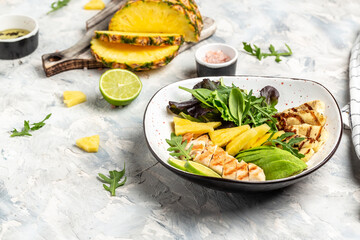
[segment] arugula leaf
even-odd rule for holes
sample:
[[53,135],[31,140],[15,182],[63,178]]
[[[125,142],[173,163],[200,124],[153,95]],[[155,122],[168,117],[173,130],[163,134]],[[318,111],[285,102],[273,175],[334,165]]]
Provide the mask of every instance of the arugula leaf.
[[281,146],[283,150],[285,150],[289,152],[296,157],[297,157],[300,159],[304,157],[306,157],[302,154],[298,152],[300,151],[292,146],[298,143],[299,143],[305,139],[305,138],[298,137],[290,139],[288,142],[284,142],[283,140],[289,137],[294,135],[294,133],[292,132],[286,132],[280,136],[276,139],[271,139],[272,136],[263,144],[268,143],[269,143],[274,146],[277,144]]
[[177,136],[173,133],[171,133],[171,139],[166,139],[166,141],[170,146],[167,150],[167,151],[171,152],[170,155],[176,157],[182,157],[186,160],[188,160],[192,159],[192,156],[190,156],[190,152],[192,148],[192,144],[187,151],[185,148],[187,144],[187,140],[186,139],[183,143],[182,141],[182,137],[181,135]]
[[32,127],[31,128],[32,132],[33,131],[37,130],[41,128],[46,124],[43,122],[50,118],[51,115],[53,115],[51,113],[49,114],[45,117],[45,119],[40,122],[31,124],[32,125],[34,126]]
[[71,0],[58,0],[57,2],[53,2],[51,5],[52,10],[51,10],[48,12],[46,13],[48,14],[60,9],[61,8],[67,5],[70,1]]
[[127,179],[126,176],[122,182],[120,182],[121,178],[124,176],[125,172],[125,165],[124,163],[124,168],[120,172],[115,170],[111,171],[109,171],[110,178],[109,178],[104,175],[100,173],[98,173],[98,176],[106,183],[110,184],[110,186],[108,186],[105,184],[103,184],[104,189],[110,192],[111,194],[111,196],[115,196],[115,192],[116,188],[117,188],[124,185]]
[[287,52],[280,52],[276,51],[274,46],[271,44],[270,43],[269,49],[270,53],[262,53],[260,48],[254,44],[253,43],[253,48],[250,43],[243,42],[243,49],[251,55],[256,57],[257,59],[261,61],[262,59],[267,57],[270,56],[275,56],[275,60],[276,62],[280,62],[281,61],[280,57],[283,56],[290,56],[292,55],[292,51],[288,45],[286,43],[285,45],[288,50]]
[[12,135],[11,133],[10,137],[23,136],[32,136],[29,132],[30,128],[29,121],[24,121],[24,127],[20,133],[17,129],[13,128],[15,129],[12,131],[11,130]]
[[25,136],[32,136],[29,132],[29,131],[33,131],[37,130],[41,128],[46,124],[43,122],[50,118],[51,114],[50,112],[45,118],[45,119],[40,122],[31,124],[34,127],[30,127],[30,125],[29,121],[24,120],[24,125],[23,129],[19,132],[18,130],[14,128],[15,129],[11,131],[12,135],[11,133],[10,137]]

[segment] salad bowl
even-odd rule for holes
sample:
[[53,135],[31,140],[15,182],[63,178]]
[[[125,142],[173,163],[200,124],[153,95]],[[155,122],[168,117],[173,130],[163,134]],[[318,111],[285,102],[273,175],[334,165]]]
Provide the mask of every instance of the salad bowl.
[[[307,163],[308,168],[299,174],[290,177],[274,180],[269,180],[260,182],[250,181],[240,181],[227,179],[202,176],[183,171],[172,166],[167,162],[170,156],[167,150],[169,146],[166,141],[174,130],[172,125],[174,114],[167,110],[168,101],[184,101],[191,98],[191,94],[178,88],[179,86],[191,88],[197,83],[203,80],[203,78],[194,78],[173,83],[164,87],[154,94],[149,102],[145,111],[143,121],[145,137],[149,148],[154,157],[165,167],[174,173],[188,180],[206,187],[218,190],[231,192],[246,191],[265,191],[277,189],[288,186],[304,179],[324,165],[334,154],[337,149],[341,139],[343,128],[343,124],[340,109],[334,97],[325,87],[318,83],[310,80],[291,78],[275,77],[253,76],[229,76],[223,78],[225,85],[229,85],[233,84],[248,91],[253,90],[254,95],[258,96],[261,89],[266,86],[271,86],[277,89],[280,94],[279,100],[276,107],[279,112],[292,107],[298,106],[306,102],[313,100],[322,100],[325,104],[325,114],[327,118],[325,127],[328,132],[328,139],[322,147]],[[219,80],[219,77],[209,77],[210,80]]]

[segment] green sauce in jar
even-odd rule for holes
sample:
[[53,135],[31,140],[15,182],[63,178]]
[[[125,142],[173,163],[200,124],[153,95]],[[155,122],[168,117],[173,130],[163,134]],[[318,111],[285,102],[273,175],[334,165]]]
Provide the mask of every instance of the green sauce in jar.
[[9,39],[13,39],[21,37],[26,35],[31,32],[30,31],[23,29],[8,29],[0,31],[0,40]]

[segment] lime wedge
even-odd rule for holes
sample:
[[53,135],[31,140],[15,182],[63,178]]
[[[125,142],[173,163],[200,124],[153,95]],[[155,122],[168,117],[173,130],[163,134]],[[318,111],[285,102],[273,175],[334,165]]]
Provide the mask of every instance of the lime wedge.
[[185,167],[186,161],[180,160],[173,158],[170,157],[168,160],[168,163],[174,167],[181,170],[186,171],[187,171]]
[[100,91],[106,101],[113,105],[117,106],[126,105],[132,102],[139,94],[142,88],[142,84],[138,76],[131,72],[127,70],[121,69],[111,69],[102,74],[99,85]]
[[221,178],[221,176],[211,169],[199,163],[191,161],[187,161],[185,165],[186,170],[192,173],[204,176],[214,177]]

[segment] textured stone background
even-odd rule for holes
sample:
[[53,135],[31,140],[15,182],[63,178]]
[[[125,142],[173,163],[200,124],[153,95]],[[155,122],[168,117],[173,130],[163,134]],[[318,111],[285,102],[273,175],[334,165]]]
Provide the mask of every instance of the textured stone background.
[[[224,239],[360,239],[360,162],[356,158],[351,143],[349,133],[345,132],[340,147],[335,155],[327,164],[305,180],[288,188],[269,193],[245,193],[233,194],[214,191],[195,185],[176,176],[156,162],[146,146],[142,126],[143,112],[148,101],[159,88],[169,83],[196,76],[194,57],[195,47],[181,54],[167,66],[159,70],[139,74],[144,86],[140,96],[130,105],[123,108],[111,109],[98,90],[98,81],[104,70],[75,70],[46,78],[42,69],[41,54],[68,48],[81,38],[85,28],[85,21],[97,12],[81,9],[87,0],[73,1],[66,7],[50,15],[45,15],[52,1],[34,0],[0,0],[0,14],[17,13],[33,16],[38,20],[40,27],[40,45],[34,54],[19,60],[0,61],[0,239]],[[237,74],[265,75],[307,78],[323,83],[335,96],[341,107],[349,101],[348,86],[348,65],[350,49],[360,28],[360,2],[336,0],[302,1],[270,0],[259,1],[243,0],[219,0],[213,1],[197,0],[202,14],[214,18],[219,26],[216,34],[205,42],[225,42],[241,49],[243,41],[255,43],[264,48],[271,43],[281,50],[287,42],[295,54],[278,64],[271,58],[260,61],[241,52],[239,56]],[[110,197],[96,177],[98,172],[104,173],[115,168],[122,168],[125,161],[128,180],[125,186],[118,189],[116,197]],[[48,112],[53,114],[44,128],[34,133],[32,137],[9,138],[9,131],[14,128],[22,128],[23,120],[40,121]],[[99,133],[101,141],[99,153],[86,154],[74,145],[75,138]],[[67,109],[62,102],[62,93],[66,90],[81,90],[89,97],[86,103]]]

